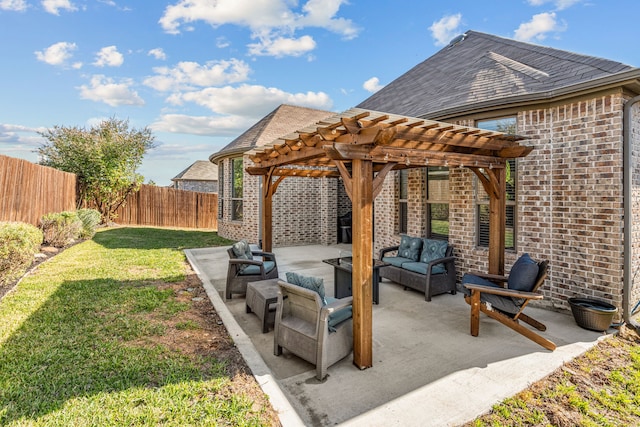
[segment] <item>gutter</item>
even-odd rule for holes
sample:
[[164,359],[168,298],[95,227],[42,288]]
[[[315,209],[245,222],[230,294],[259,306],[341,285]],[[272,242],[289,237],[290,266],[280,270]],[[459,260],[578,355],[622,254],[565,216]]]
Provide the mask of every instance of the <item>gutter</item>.
[[631,156],[632,152],[631,141],[631,109],[635,103],[640,102],[640,95],[634,97],[625,103],[623,111],[623,176],[624,220],[624,256],[623,279],[623,319],[626,324],[637,332],[640,331],[640,324],[636,322],[632,319],[631,298],[632,280],[631,276],[632,262],[631,228],[632,222],[632,167]]

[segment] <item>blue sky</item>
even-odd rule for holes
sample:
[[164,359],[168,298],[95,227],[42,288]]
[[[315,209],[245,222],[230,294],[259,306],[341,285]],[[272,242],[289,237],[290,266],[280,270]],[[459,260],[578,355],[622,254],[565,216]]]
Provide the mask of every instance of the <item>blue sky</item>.
[[76,126],[88,128],[106,118],[128,119],[133,128],[151,127],[158,146],[146,155],[140,173],[162,186],[194,161],[208,158],[277,106],[286,103],[339,112],[354,106],[383,86],[442,48],[456,35],[473,30],[640,66],[637,25],[640,3],[636,0],[464,0],[460,1],[292,0],[0,0],[0,154],[37,161],[36,148],[43,142],[37,132],[56,126]]

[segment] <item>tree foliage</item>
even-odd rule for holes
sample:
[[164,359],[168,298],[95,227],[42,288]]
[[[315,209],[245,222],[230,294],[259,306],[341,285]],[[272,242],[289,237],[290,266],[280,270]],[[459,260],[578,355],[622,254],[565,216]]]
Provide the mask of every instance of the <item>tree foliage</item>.
[[128,194],[139,189],[144,180],[136,171],[147,151],[154,146],[154,137],[147,127],[141,130],[130,128],[128,120],[120,120],[112,118],[102,122],[88,130],[84,128],[57,126],[40,133],[47,141],[38,150],[41,159],[40,164],[76,174],[79,182],[78,209],[82,206],[94,206],[100,211],[103,221],[107,223],[114,219],[115,212],[124,202]]

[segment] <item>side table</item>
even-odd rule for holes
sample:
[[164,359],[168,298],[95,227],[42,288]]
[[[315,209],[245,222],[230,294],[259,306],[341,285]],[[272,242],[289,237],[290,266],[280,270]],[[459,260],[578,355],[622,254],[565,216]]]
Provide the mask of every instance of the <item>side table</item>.
[[276,278],[248,283],[246,294],[246,313],[254,312],[258,317],[262,324],[262,332],[267,334],[270,326],[274,326],[275,320],[275,305],[277,301],[278,288],[278,284],[279,279]]

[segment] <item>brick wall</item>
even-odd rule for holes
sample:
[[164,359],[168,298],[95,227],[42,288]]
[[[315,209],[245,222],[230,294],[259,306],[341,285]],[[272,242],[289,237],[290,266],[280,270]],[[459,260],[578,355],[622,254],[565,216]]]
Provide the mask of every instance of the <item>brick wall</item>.
[[[303,178],[287,177],[279,185],[273,197],[272,226],[273,247],[291,246],[309,244],[335,244],[337,239],[338,180],[326,178]],[[245,171],[243,178],[243,221],[231,221],[231,185],[228,172],[231,168],[231,158],[220,159],[220,164],[224,164],[225,178],[219,185],[224,185],[224,207],[222,215],[218,222],[218,232],[220,236],[234,240],[245,239],[252,243],[258,244],[261,234],[260,191],[263,176],[252,176]],[[254,166],[251,161],[245,156],[242,167]]]

